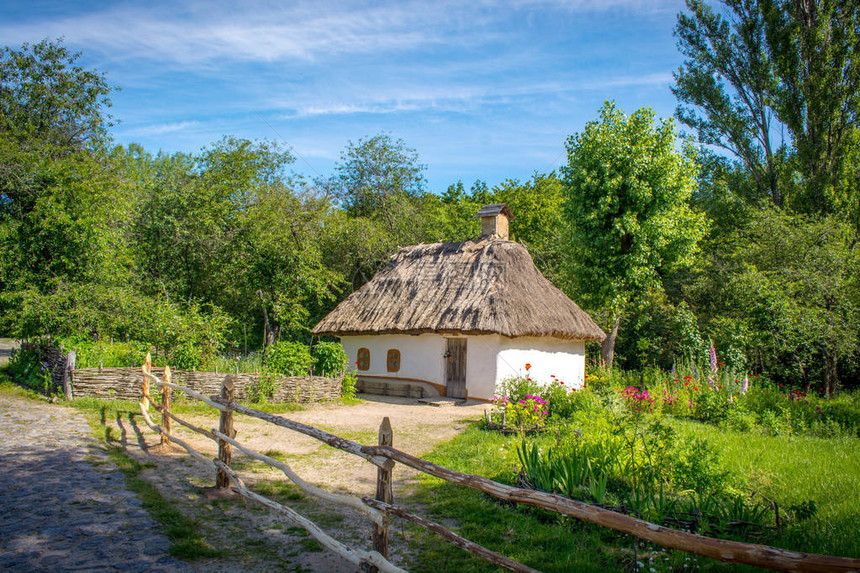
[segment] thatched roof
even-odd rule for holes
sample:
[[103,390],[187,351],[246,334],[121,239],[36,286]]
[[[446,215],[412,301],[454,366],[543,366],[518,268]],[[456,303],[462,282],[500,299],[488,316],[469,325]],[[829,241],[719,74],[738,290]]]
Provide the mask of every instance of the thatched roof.
[[529,336],[602,341],[606,336],[592,319],[539,272],[526,249],[520,243],[494,238],[484,238],[479,240],[411,246],[404,248],[370,281],[343,301],[313,329],[313,333],[334,335],[435,333],[444,334],[499,334],[509,337]]

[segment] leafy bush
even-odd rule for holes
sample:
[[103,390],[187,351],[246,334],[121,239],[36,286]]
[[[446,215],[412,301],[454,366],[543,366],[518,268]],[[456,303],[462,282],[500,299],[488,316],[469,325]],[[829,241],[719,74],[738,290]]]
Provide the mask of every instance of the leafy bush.
[[150,348],[148,344],[137,341],[122,342],[96,341],[85,339],[66,338],[58,341],[65,352],[74,350],[76,354],[76,368],[95,368],[101,366],[108,368],[115,367],[130,367],[142,364]]
[[89,284],[74,284],[60,283],[48,294],[32,291],[22,292],[15,311],[20,318],[13,331],[21,336],[34,335],[48,335],[62,339],[74,347],[89,341],[126,340],[139,341],[172,358],[174,354],[186,366],[198,367],[215,356],[223,347],[232,319],[219,307],[209,304],[177,304],[163,297],[148,297],[128,289]]
[[52,357],[60,353],[54,341],[48,338],[39,338],[22,344],[21,347],[12,352],[8,366],[8,372],[17,383],[32,390],[48,395],[55,390],[52,377],[53,371],[56,365],[52,364]]
[[343,373],[348,363],[348,357],[346,352],[340,343],[334,342],[319,342],[312,348],[312,355],[314,362],[314,372],[319,375],[326,376],[335,377]]
[[342,397],[350,399],[355,397],[356,393],[357,377],[356,373],[352,371],[347,371],[344,375],[342,381]]
[[257,404],[265,404],[269,399],[273,398],[276,390],[277,380],[276,376],[267,372],[264,372],[259,374],[249,386],[246,391],[246,397],[247,401]]
[[497,392],[499,395],[507,397],[510,402],[518,402],[521,400],[525,400],[527,396],[535,396],[540,395],[543,389],[541,385],[534,381],[529,376],[523,377],[514,377],[503,380],[499,385]]
[[307,346],[298,342],[280,341],[266,348],[264,359],[264,365],[271,372],[294,376],[306,375],[310,370],[313,360]]

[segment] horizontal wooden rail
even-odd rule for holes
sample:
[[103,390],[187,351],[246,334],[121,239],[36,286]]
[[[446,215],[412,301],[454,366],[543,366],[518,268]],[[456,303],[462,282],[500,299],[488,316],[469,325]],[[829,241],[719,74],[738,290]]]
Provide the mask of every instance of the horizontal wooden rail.
[[178,417],[174,414],[166,409],[162,406],[152,402],[152,397],[148,394],[144,393],[144,396],[151,402],[151,406],[162,414],[166,414],[169,418],[175,421],[181,425],[195,432],[203,435],[212,440],[217,441],[218,439],[212,432],[194,425]]
[[781,571],[819,573],[843,573],[860,571],[860,559],[797,552],[769,546],[716,539],[668,528],[619,513],[553,494],[513,487],[478,476],[448,469],[387,446],[366,446],[362,449],[367,454],[387,457],[394,461],[450,482],[472,488],[503,500],[529,505],[566,515],[629,534],[662,546],[724,561],[753,565]]
[[225,411],[229,409],[228,407],[217,402],[205,395],[188,388],[176,384],[163,381],[153,374],[147,372],[143,372],[144,376],[159,385],[168,387],[174,390],[180,391],[220,411]]
[[295,484],[308,494],[328,501],[353,508],[368,516],[375,523],[382,524],[383,516],[381,512],[363,503],[359,498],[335,493],[328,492],[304,480],[299,476],[286,464],[244,446],[235,440],[213,429],[211,433],[218,439],[222,439],[251,458],[261,461],[281,471]]
[[[860,559],[797,552],[774,547],[712,538],[673,529],[557,495],[505,485],[486,478],[449,469],[416,457],[389,446],[364,446],[310,426],[268,413],[258,411],[218,397],[206,397],[188,389],[172,384],[167,384],[150,374],[144,374],[159,384],[181,391],[220,410],[232,410],[309,436],[340,450],[359,456],[380,467],[389,468],[395,461],[446,481],[475,489],[502,500],[538,507],[632,535],[658,545],[723,561],[752,565],[779,571],[821,573],[860,572]],[[383,508],[375,499],[373,507],[399,515],[388,507]],[[408,517],[404,519],[424,519],[412,514]],[[148,403],[151,399],[145,395],[144,400]],[[441,531],[433,529],[444,536]]]
[[364,563],[374,564],[382,573],[408,573],[395,565],[373,550],[369,552],[358,549],[352,549],[344,545],[328,535],[314,523],[293,510],[274,501],[255,493],[247,488],[237,474],[230,468],[218,460],[214,460],[214,464],[222,471],[226,473],[240,494],[287,515],[293,521],[309,532],[311,536],[324,546],[359,567]]
[[458,535],[443,526],[410,512],[401,507],[393,505],[366,496],[361,499],[365,504],[415,523],[438,534],[454,545],[487,561],[505,569],[519,573],[540,573],[539,571],[485,548]]
[[365,453],[365,446],[313,427],[278,416],[246,407],[232,401],[226,401],[213,397],[221,406],[246,415],[260,419],[278,426],[284,427],[316,439],[333,447],[365,459],[376,466],[388,469],[392,463],[388,457]]

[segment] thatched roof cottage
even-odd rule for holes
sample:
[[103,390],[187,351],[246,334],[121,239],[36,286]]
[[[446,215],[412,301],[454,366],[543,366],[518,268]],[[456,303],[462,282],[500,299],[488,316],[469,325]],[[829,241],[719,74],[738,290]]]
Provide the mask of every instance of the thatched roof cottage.
[[312,330],[317,335],[337,335],[358,371],[360,389],[402,395],[443,396],[484,400],[493,398],[497,382],[524,372],[529,363],[532,379],[548,381],[554,376],[573,388],[583,385],[586,340],[601,341],[606,335],[586,313],[540,273],[524,245],[508,240],[509,209],[504,203],[484,206],[476,215],[482,219],[482,236],[476,240],[411,246],[402,249],[373,279],[348,297]]

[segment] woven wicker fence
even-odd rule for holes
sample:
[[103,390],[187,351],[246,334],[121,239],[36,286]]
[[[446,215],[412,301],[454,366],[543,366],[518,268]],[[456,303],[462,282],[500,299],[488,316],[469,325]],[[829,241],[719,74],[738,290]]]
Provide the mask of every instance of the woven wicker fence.
[[[71,392],[73,398],[90,397],[105,399],[139,400],[142,375],[139,368],[71,369]],[[273,402],[287,402],[312,403],[338,399],[341,395],[342,379],[316,376],[270,376],[270,380],[265,381],[274,386],[274,395],[267,399]],[[176,383],[206,395],[219,394],[223,383],[228,374],[221,373],[190,371],[177,371],[172,374]],[[234,374],[236,399],[241,401],[246,399],[249,393],[260,387],[261,374]]]

